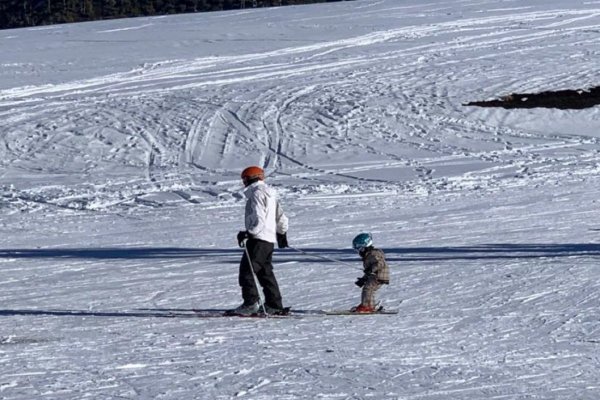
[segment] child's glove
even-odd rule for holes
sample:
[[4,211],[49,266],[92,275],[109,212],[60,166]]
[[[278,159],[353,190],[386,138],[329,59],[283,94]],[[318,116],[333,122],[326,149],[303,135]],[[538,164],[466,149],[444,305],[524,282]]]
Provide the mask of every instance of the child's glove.
[[363,276],[363,277],[358,278],[355,283],[358,287],[363,287],[367,280],[367,278]]

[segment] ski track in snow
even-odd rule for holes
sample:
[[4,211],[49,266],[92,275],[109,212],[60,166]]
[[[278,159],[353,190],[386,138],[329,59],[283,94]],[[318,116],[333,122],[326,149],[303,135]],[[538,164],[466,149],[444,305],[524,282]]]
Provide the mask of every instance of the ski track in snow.
[[[164,399],[519,399],[524,398],[597,399],[600,352],[598,243],[599,107],[578,111],[482,109],[461,104],[517,93],[598,86],[600,2],[555,0],[541,4],[531,1],[424,1],[367,0],[307,6],[107,21],[0,32],[0,211],[0,268],[3,276],[0,293],[0,398],[7,399],[157,398]],[[356,232],[371,231],[392,265],[392,283],[379,294],[388,307],[400,309],[398,316],[305,316],[289,319],[192,318],[191,309],[225,309],[240,302],[236,268],[242,254],[233,237],[241,227],[243,208],[239,171],[250,163],[262,166],[280,193],[291,222],[290,242],[309,254],[277,250],[274,259],[285,304],[305,310],[348,308],[358,302],[359,292],[352,282],[361,274],[359,261],[348,245]],[[324,256],[357,266],[353,269],[317,257]]]

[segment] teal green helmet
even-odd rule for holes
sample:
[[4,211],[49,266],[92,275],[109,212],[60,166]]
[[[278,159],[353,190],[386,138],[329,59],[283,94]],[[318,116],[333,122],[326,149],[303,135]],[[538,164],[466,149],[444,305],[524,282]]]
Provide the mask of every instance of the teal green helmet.
[[361,233],[355,237],[352,242],[352,246],[355,250],[359,251],[362,249],[369,247],[373,245],[373,242],[372,237],[370,233]]

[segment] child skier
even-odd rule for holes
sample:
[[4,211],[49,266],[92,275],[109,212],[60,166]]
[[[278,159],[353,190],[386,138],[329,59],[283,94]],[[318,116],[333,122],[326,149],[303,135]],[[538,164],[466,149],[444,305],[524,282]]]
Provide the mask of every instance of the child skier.
[[356,285],[362,288],[361,303],[357,306],[352,308],[351,311],[359,313],[369,313],[377,311],[375,308],[375,292],[384,284],[389,284],[389,268],[386,262],[384,252],[374,247],[371,234],[367,233],[361,233],[354,238],[352,244],[353,248],[357,250],[363,261],[364,275],[355,282]]

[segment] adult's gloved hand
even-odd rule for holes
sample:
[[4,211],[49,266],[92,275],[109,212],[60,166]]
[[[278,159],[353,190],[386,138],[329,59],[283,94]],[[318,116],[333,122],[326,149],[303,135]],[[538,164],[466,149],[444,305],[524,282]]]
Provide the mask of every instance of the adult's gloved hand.
[[237,239],[239,247],[243,248],[245,246],[244,241],[252,237],[251,236],[247,231],[239,231],[237,235]]
[[363,287],[367,280],[367,278],[363,276],[363,277],[358,278],[355,283],[358,287]]
[[284,234],[277,233],[276,236],[277,240],[278,248],[284,248],[289,247],[287,239],[287,233],[282,233]]

